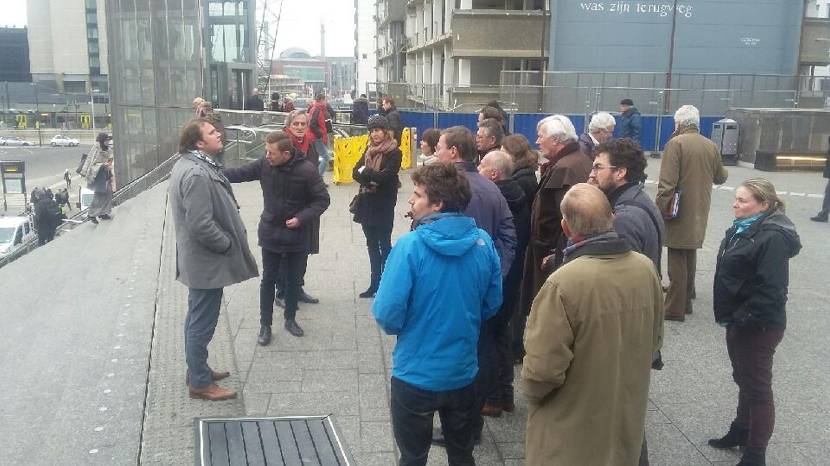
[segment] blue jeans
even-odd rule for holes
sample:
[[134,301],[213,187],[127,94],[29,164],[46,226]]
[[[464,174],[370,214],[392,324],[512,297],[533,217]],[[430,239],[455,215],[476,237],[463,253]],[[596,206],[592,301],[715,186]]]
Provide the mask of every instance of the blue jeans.
[[196,388],[202,388],[213,383],[211,372],[207,362],[208,356],[207,346],[212,339],[218,320],[223,292],[223,288],[211,289],[198,289],[190,288],[188,298],[188,310],[185,321],[185,343],[186,359],[191,387]]
[[391,413],[394,435],[401,454],[399,466],[422,466],[426,464],[431,442],[434,412],[438,410],[446,443],[449,466],[475,465],[472,454],[474,445],[473,432],[473,419],[475,415],[475,404],[472,384],[459,389],[437,392],[422,390],[397,378],[391,377]]
[[322,140],[318,138],[313,141],[314,146],[318,154],[319,158],[319,165],[318,169],[321,176],[323,175],[327,169],[329,160],[330,160],[331,156],[326,145]]

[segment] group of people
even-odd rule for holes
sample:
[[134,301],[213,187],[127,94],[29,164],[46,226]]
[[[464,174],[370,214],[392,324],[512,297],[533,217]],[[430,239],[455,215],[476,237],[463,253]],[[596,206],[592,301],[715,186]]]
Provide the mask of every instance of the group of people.
[[[682,321],[692,310],[696,256],[705,236],[712,186],[728,177],[714,144],[700,134],[698,109],[684,105],[675,114],[675,131],[663,154],[656,200],[644,192],[646,157],[636,140],[614,137],[614,117],[597,113],[581,138],[566,115],[551,115],[538,122],[536,140],[543,164],[524,136],[507,134],[504,113],[490,104],[482,110],[476,134],[462,126],[424,131],[422,138],[423,165],[411,175],[415,190],[408,199],[412,230],[391,243],[402,158],[392,99],[383,113],[368,118],[369,146],[352,171],[360,189],[348,207],[365,234],[370,266],[369,286],[359,297],[373,298],[372,313],[384,332],[396,336],[391,383],[392,423],[402,465],[425,465],[431,443],[446,446],[450,465],[474,464],[472,450],[481,437],[484,416],[514,411],[513,363],[522,363],[518,389],[529,402],[526,441],[527,464],[648,464],[645,418],[651,368],[660,369],[664,319]],[[320,136],[310,128],[323,110],[318,107],[289,114],[285,129],[267,135],[265,157],[239,168],[225,169],[218,160],[224,141],[209,119],[195,119],[184,128],[169,190],[176,230],[178,279],[190,288],[186,324],[187,381],[191,397],[219,401],[237,394],[214,383],[229,374],[207,366],[207,348],[217,321],[223,287],[259,275],[230,184],[259,180],[265,202],[258,229],[263,269],[260,291],[260,345],[270,343],[273,306],[283,296],[285,330],[298,338],[304,333],[295,320],[299,301],[317,302],[302,289],[308,254],[319,251],[319,218],[331,203],[318,166],[324,155],[313,153]],[[727,434],[708,443],[717,448],[745,447],[740,465],[762,465],[775,418],[771,382],[772,356],[784,333],[789,260],[801,249],[798,237],[771,182],[750,178],[736,190],[733,226],[727,231],[718,255],[713,291],[715,321],[726,328],[726,342],[739,394],[737,414]],[[668,290],[662,289],[662,246],[668,246]],[[434,412],[441,417],[441,429],[432,430]]]

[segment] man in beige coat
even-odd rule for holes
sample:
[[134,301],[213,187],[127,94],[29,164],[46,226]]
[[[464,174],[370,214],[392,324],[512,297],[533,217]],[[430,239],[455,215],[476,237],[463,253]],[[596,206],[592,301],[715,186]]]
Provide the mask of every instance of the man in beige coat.
[[[707,227],[713,183],[719,185],[726,181],[728,174],[723,166],[720,154],[715,144],[699,133],[699,111],[691,105],[683,105],[675,114],[675,131],[665,148],[661,165],[656,203],[664,215],[666,228],[665,245],[668,251],[668,274],[670,282],[665,302],[665,316],[666,320],[681,321],[692,312],[692,299],[695,287],[696,251],[702,247]],[[679,205],[676,214],[672,215],[675,193],[679,193]]]
[[629,245],[612,230],[612,212],[606,197],[597,187],[582,183],[571,188],[561,203],[562,227],[571,244],[565,251],[565,264],[548,278],[534,301],[526,330],[525,349],[520,388],[529,401],[526,444],[526,461],[529,466],[590,465],[637,465],[643,438],[652,354],[661,347],[663,329],[662,292],[655,268],[646,256],[632,251]]

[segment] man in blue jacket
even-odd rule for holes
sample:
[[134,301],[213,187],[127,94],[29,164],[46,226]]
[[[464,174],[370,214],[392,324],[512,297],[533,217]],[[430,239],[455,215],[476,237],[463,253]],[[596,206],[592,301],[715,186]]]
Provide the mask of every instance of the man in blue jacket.
[[490,236],[476,225],[473,219],[462,214],[471,200],[470,184],[454,165],[434,164],[420,168],[412,176],[416,189],[409,200],[416,229],[401,237],[391,251],[373,306],[373,315],[385,332],[397,336],[391,382],[391,412],[394,435],[401,454],[400,465],[425,465],[429,453],[434,413],[438,410],[446,441],[449,465],[473,465],[474,428],[477,417],[474,384],[478,370],[477,345],[482,322],[496,314],[502,302],[502,281],[499,260]]
[[620,105],[620,122],[619,120],[620,134],[620,138],[630,138],[639,143],[640,142],[641,120],[641,115],[631,99],[627,98],[621,100]]

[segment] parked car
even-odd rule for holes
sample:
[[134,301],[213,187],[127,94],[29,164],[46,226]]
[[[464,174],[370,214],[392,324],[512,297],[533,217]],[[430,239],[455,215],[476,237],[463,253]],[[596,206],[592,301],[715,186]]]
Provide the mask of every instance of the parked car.
[[21,138],[14,136],[4,136],[0,141],[0,145],[7,146],[29,146],[33,144]]
[[36,235],[30,217],[0,217],[0,258],[9,255],[15,251],[28,245],[36,239]]
[[53,137],[50,141],[50,145],[54,147],[57,146],[66,146],[71,147],[79,145],[79,140],[62,135],[58,134]]

